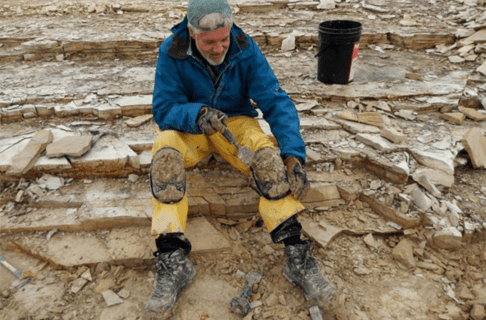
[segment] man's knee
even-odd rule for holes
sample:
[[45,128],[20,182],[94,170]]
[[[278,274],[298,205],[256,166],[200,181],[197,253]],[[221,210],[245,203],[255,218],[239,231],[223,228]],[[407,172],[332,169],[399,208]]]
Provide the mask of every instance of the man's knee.
[[166,203],[172,203],[179,202],[184,197],[186,189],[186,182],[184,164],[184,159],[180,152],[170,147],[164,147],[156,152],[153,156],[150,171],[150,183],[152,194],[159,202]]
[[262,148],[255,153],[252,163],[251,171],[256,184],[259,191],[262,196],[270,200],[275,200],[283,198],[290,193],[290,187],[286,176],[286,172],[284,164],[279,154],[273,148]]

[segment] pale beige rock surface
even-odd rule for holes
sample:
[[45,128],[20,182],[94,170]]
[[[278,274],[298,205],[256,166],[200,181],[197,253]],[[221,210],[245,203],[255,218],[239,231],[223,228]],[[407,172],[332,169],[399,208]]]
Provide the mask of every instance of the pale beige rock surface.
[[405,266],[409,268],[411,268],[415,267],[415,260],[413,254],[413,248],[412,244],[409,240],[405,239],[402,239],[393,250],[392,253],[393,257],[399,262]]
[[82,136],[75,136],[65,137],[51,144],[47,145],[46,150],[46,156],[49,158],[53,158],[65,156],[77,157],[81,156],[90,150],[93,136],[89,135],[84,135]]
[[462,235],[455,227],[450,227],[434,233],[433,239],[435,246],[442,249],[455,250],[462,248],[465,245],[462,241]]
[[144,115],[138,116],[134,118],[127,120],[126,123],[129,127],[138,127],[150,121],[153,117],[152,113],[147,115]]
[[446,113],[442,115],[443,119],[447,120],[455,124],[460,125],[463,123],[466,117],[466,115],[462,113],[458,113],[457,112],[453,113]]
[[472,163],[475,168],[486,168],[486,140],[480,128],[472,128],[468,130],[462,139],[463,144],[468,153]]
[[482,121],[486,119],[486,115],[478,112],[477,110],[471,108],[461,107],[463,106],[459,107],[459,111],[460,111],[466,115],[469,118],[476,121]]
[[31,169],[39,158],[41,154],[49,143],[52,142],[53,136],[51,131],[45,130],[41,130],[36,133],[24,148],[17,154],[12,158],[12,165],[6,174],[15,175],[24,174]]

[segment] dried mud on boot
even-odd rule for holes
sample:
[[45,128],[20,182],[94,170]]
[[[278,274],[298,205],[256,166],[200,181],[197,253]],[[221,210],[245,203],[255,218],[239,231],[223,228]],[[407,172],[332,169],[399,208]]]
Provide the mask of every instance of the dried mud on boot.
[[157,277],[154,283],[153,290],[145,306],[145,315],[150,319],[159,319],[164,320],[169,318],[175,309],[180,291],[189,285],[196,273],[194,266],[183,249],[179,249],[175,251],[159,254],[156,258],[156,273]]

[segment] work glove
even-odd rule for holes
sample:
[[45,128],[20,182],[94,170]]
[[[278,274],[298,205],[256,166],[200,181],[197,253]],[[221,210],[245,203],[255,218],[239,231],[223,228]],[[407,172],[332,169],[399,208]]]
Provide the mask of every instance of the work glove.
[[306,195],[310,188],[310,184],[307,178],[305,171],[300,162],[296,157],[289,157],[283,161],[287,168],[287,178],[289,182],[291,191],[293,196],[296,200],[302,200]]
[[209,136],[217,132],[223,132],[226,127],[228,123],[228,119],[227,115],[219,110],[205,106],[200,109],[196,123],[200,129],[204,134]]

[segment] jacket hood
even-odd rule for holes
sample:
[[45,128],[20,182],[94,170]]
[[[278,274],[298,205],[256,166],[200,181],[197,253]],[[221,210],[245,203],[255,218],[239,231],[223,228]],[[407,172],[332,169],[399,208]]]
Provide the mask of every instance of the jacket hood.
[[[184,59],[190,56],[189,55],[188,51],[190,44],[190,40],[191,38],[188,29],[188,20],[186,15],[181,23],[179,23],[170,29],[174,35],[174,38],[169,48],[168,53],[171,57],[179,59]],[[249,46],[249,42],[244,32],[237,26],[234,23],[230,32],[231,33],[232,43],[229,54],[230,57],[241,52],[245,48]],[[193,50],[198,50],[195,48],[190,48]]]

